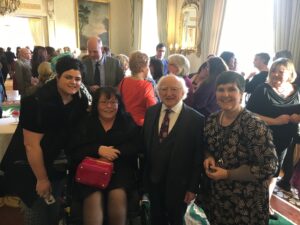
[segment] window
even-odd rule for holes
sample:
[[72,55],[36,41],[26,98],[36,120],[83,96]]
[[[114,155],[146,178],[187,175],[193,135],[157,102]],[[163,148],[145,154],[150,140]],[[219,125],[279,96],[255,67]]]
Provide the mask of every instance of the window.
[[264,52],[269,53],[272,59],[274,54],[273,25],[273,0],[242,0],[244,1],[236,0],[229,0],[227,3],[220,43],[218,56],[222,51],[230,51],[235,53],[238,64],[238,70],[246,73],[247,74],[254,71],[253,63],[254,55],[257,53]]
[[155,55],[156,53],[156,46],[159,42],[157,24],[156,0],[155,1],[151,0],[144,0],[143,3],[143,15],[142,24],[141,45],[141,50],[150,56]]

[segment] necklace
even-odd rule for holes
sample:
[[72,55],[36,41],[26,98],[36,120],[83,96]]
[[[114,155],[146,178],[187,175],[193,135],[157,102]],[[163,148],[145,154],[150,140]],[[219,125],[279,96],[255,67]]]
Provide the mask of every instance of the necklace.
[[224,114],[224,111],[221,112],[219,122],[220,125],[226,127],[224,126],[228,126],[232,124],[240,114],[241,113],[243,109],[241,108],[240,107],[237,111],[237,113],[233,112],[233,116],[229,117],[225,117],[227,118],[227,121],[225,121],[224,116],[225,112]]

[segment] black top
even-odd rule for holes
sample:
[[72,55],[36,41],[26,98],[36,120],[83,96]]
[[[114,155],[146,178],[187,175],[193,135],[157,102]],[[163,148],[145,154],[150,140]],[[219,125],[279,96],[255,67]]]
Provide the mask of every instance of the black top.
[[[44,134],[40,144],[43,152],[44,161],[49,178],[51,179],[54,172],[52,166],[53,162],[58,156],[62,149],[66,147],[68,143],[69,137],[74,127],[85,114],[88,104],[87,99],[76,94],[73,96],[73,100],[69,103],[64,105],[60,95],[57,90],[56,78],[47,83],[42,87],[33,95],[26,97],[21,100],[20,117],[20,121],[9,145],[5,155],[1,163],[1,169],[7,174],[11,174],[10,181],[8,185],[11,186],[10,190],[14,190],[15,194],[19,195],[25,203],[31,204],[34,200],[36,196],[35,187],[36,179],[31,170],[28,164],[25,149],[22,128],[36,133]],[[20,179],[23,174],[18,174],[18,177],[14,177],[15,173],[20,173],[19,165],[26,165],[26,169],[21,169],[21,172],[26,172],[32,176],[25,178],[22,184],[22,188],[20,188]],[[23,193],[21,189],[27,186],[29,193]]]
[[[119,187],[128,188],[132,186],[135,180],[135,174],[137,167],[137,155],[140,148],[140,144],[141,140],[140,135],[140,129],[133,121],[130,115],[118,113],[111,130],[105,131],[98,117],[90,115],[83,119],[75,131],[70,143],[69,151],[68,152],[72,159],[72,166],[75,171],[78,164],[87,156],[99,158],[98,150],[101,145],[108,146],[113,146],[121,152],[118,158],[113,161],[114,165],[114,172],[109,185],[108,189],[118,188]],[[90,188],[89,192],[97,191],[97,188]]]
[[252,94],[254,92],[255,88],[261,84],[265,83],[266,79],[268,75],[268,71],[261,71],[261,72],[254,76],[251,81],[248,79],[246,79],[245,93],[246,92],[250,94]]
[[[274,118],[286,114],[291,115],[295,113],[300,115],[300,93],[299,88],[295,85],[295,92],[290,96],[286,98],[283,98],[276,93],[270,85],[265,83],[257,87],[255,91],[251,96],[247,104],[246,108],[253,112],[263,116]],[[287,148],[293,136],[296,136],[297,132],[297,124],[291,123],[287,123],[289,124],[270,126],[270,127],[273,132],[273,138],[277,151],[281,151]]]

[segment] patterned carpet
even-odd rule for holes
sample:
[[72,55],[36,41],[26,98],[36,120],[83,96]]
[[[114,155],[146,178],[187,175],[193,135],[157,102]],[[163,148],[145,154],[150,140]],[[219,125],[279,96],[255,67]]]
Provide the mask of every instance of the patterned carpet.
[[283,189],[282,189],[276,186],[274,191],[273,194],[274,194],[282,199],[283,199],[299,209],[300,211],[300,200],[298,195],[298,191],[295,189],[293,187],[291,192],[284,191]]

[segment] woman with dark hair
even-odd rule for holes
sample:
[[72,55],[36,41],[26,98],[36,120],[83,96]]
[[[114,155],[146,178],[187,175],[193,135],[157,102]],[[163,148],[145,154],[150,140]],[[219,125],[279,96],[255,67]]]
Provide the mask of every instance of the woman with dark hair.
[[271,132],[266,124],[255,115],[241,106],[242,97],[245,89],[245,80],[241,75],[232,71],[227,71],[220,74],[216,83],[216,94],[217,102],[221,110],[210,115],[207,120],[204,130],[204,139],[206,143],[206,148],[204,166],[206,174],[211,180],[211,185],[208,189],[206,196],[208,204],[203,205],[208,208],[207,214],[212,225],[217,225],[225,224],[227,225],[244,224],[269,225],[268,198],[268,179],[274,175],[278,166],[278,162]]
[[150,72],[152,76],[155,81],[155,82],[159,82],[158,81],[163,75],[163,64],[161,60],[159,59],[154,58],[150,58],[150,62],[149,69],[150,67]]
[[228,68],[224,61],[219,57],[212,57],[207,60],[207,65],[208,75],[207,77],[198,88],[195,92],[193,96],[193,108],[205,116],[207,116],[216,111],[219,110],[219,107],[216,100],[215,89],[216,91],[216,81],[221,72],[229,70],[228,69]]
[[196,74],[195,74],[191,77],[191,81],[193,86],[193,90],[194,92],[198,89],[208,76],[207,62],[204,62],[199,68]]
[[109,186],[104,190],[80,184],[76,185],[77,192],[80,199],[83,200],[83,225],[99,224],[103,224],[104,211],[107,213],[109,225],[126,225],[127,211],[127,192],[134,187],[137,155],[141,138],[139,137],[140,130],[134,122],[130,115],[126,113],[120,97],[114,87],[100,87],[95,94],[91,114],[82,121],[74,133],[74,137],[70,147],[70,152],[74,168],[87,156],[95,158],[101,158],[114,162],[114,171]]
[[229,70],[234,71],[236,71],[237,67],[237,61],[234,53],[233,52],[225,51],[221,53],[220,57],[224,60],[227,65],[229,69]]
[[47,51],[45,47],[39,46],[35,46],[33,52],[31,62],[32,72],[32,76],[36,78],[37,78],[39,74],[38,73],[38,67],[42,62],[47,61]]
[[57,77],[47,83],[39,89],[32,95],[21,99],[20,121],[9,145],[5,155],[1,163],[1,168],[5,173],[6,182],[9,193],[19,196],[24,204],[24,214],[25,224],[46,224],[53,225],[58,224],[60,203],[57,201],[50,206],[45,203],[60,196],[61,192],[63,175],[55,170],[53,163],[67,146],[70,135],[79,121],[87,112],[88,102],[86,97],[80,92],[82,63],[80,61],[70,57],[63,57],[56,64]]

